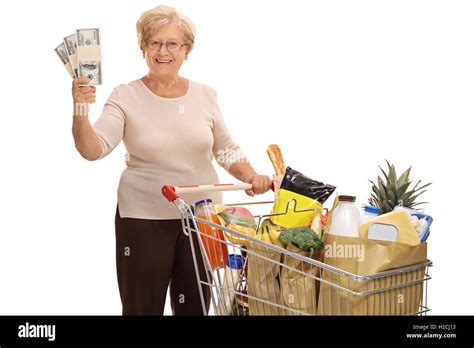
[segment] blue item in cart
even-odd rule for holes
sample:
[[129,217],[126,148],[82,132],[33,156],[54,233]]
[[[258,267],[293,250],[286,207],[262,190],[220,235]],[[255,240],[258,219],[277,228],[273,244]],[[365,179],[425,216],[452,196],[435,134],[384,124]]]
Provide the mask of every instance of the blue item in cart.
[[213,202],[212,199],[202,199],[204,200],[200,200],[195,203],[195,206],[197,206],[201,204],[207,203],[211,203]]
[[369,205],[365,205],[364,207],[364,211],[373,214],[380,215],[381,211],[380,208],[373,206]]
[[419,212],[417,213],[411,214],[416,216],[420,219],[424,219],[428,222],[427,223],[423,229],[419,234],[420,240],[422,242],[426,241],[430,233],[430,226],[433,220],[434,219],[430,216]]
[[227,266],[233,269],[242,269],[244,264],[244,258],[240,255],[236,254],[232,254],[228,256]]
[[430,226],[433,222],[433,218],[430,216],[419,211],[412,209],[400,206],[398,206],[394,208],[394,211],[398,210],[402,210],[406,211],[411,214],[409,215],[416,216],[419,220],[423,219],[427,221],[427,222],[423,229],[419,234],[420,240],[420,242],[423,242],[427,240],[429,235],[430,235]]
[[430,229],[428,229],[421,238],[421,235],[420,238],[421,242],[423,242],[427,240],[429,235],[430,235]]

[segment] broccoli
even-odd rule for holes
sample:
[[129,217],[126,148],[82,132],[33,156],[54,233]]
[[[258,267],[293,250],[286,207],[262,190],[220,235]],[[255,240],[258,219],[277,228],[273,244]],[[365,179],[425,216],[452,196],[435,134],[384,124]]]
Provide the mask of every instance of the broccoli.
[[314,231],[307,227],[296,227],[287,229],[280,233],[279,240],[286,244],[292,243],[299,248],[305,251],[309,251],[313,252],[314,250],[322,248],[324,245],[320,238]]

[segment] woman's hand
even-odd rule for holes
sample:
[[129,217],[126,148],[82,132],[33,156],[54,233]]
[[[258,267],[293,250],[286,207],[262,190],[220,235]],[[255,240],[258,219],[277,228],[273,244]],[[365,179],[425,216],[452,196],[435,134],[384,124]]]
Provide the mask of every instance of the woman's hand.
[[96,99],[95,93],[97,88],[94,86],[80,86],[80,84],[86,84],[91,80],[86,77],[78,77],[73,80],[72,87],[72,93],[73,99],[75,103],[88,103],[90,104],[95,103]]
[[250,177],[246,182],[252,185],[252,189],[250,190],[246,190],[247,194],[253,197],[257,194],[262,194],[270,190],[272,185],[271,179],[268,176],[255,174]]
[[236,178],[241,181],[252,185],[252,190],[246,190],[247,194],[253,197],[257,194],[262,194],[266,192],[271,189],[272,185],[271,179],[267,176],[263,175],[258,175],[255,171],[251,166],[247,159],[245,158],[232,164],[229,169],[229,173]]

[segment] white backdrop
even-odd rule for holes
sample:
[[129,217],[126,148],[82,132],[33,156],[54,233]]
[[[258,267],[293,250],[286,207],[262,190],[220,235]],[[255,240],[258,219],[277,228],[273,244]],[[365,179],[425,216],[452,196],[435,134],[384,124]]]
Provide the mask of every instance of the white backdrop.
[[[165,4],[175,7],[193,20],[197,28],[196,47],[182,69],[183,76],[206,83],[217,90],[222,111],[235,140],[239,142],[258,172],[271,175],[273,169],[264,151],[269,143],[281,145],[287,164],[313,178],[336,185],[339,193],[356,195],[359,203],[365,203],[370,192],[369,178],[375,179],[386,157],[401,170],[412,164],[412,178],[434,183],[423,197],[430,202],[426,209],[434,218],[429,244],[429,256],[434,262],[428,292],[428,302],[433,314],[473,314],[472,287],[472,208],[471,159],[474,80],[474,3],[467,1],[319,1],[299,0],[179,1],[168,0]],[[121,144],[110,156],[98,162],[86,162],[75,150],[71,131],[72,117],[71,80],[52,49],[77,28],[101,27],[104,82],[97,90],[97,103],[91,107],[91,121],[96,119],[113,87],[140,77],[148,71],[136,43],[135,22],[142,12],[161,3],[147,0],[19,1],[0,2],[2,122],[0,126],[1,171],[0,192],[0,314],[121,314],[115,267],[114,218],[118,180],[124,165],[125,148]],[[227,201],[253,200],[239,194],[225,195]],[[222,183],[235,181],[219,168]],[[273,199],[269,193],[257,200]]]

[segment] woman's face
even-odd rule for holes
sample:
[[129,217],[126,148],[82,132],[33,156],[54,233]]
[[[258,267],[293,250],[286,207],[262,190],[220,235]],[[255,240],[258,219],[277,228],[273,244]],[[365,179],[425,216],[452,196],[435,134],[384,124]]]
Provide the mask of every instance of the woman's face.
[[187,59],[188,45],[184,45],[185,42],[182,28],[173,22],[162,27],[151,36],[146,45],[145,52],[145,58],[151,74],[158,77],[172,78],[177,76],[180,68],[184,60]]

